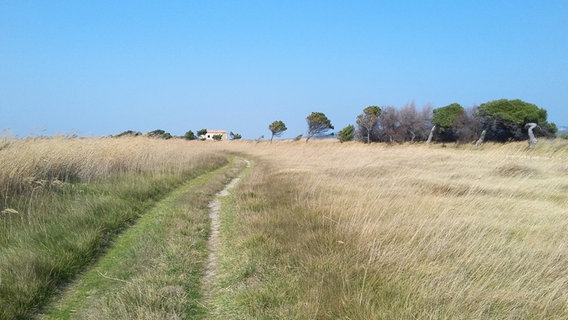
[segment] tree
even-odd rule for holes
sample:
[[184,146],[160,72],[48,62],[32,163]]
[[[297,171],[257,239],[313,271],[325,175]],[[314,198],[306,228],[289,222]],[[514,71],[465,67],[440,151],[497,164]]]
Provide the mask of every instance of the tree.
[[404,129],[401,122],[400,114],[395,107],[390,106],[384,108],[378,120],[378,137],[379,141],[390,142],[388,143],[399,142],[403,142],[405,134]]
[[433,110],[433,114],[432,123],[437,125],[441,127],[451,127],[454,121],[455,117],[459,115],[464,112],[464,108],[460,104],[456,103],[451,104],[444,107],[437,108]]
[[121,134],[116,135],[116,137],[131,136],[137,136],[142,135],[142,133],[138,131],[128,130],[126,131],[119,133]]
[[234,140],[238,140],[242,138],[242,135],[237,133],[233,133],[232,130],[229,135],[230,139]]
[[330,121],[324,113],[318,112],[313,112],[306,118],[308,126],[308,129],[306,142],[315,135],[319,135],[324,133],[329,130],[334,128]]
[[371,143],[371,133],[376,125],[379,117],[382,111],[380,107],[376,106],[369,106],[364,109],[362,114],[358,115],[356,122],[359,128],[359,134],[366,137],[366,143]]
[[274,137],[275,136],[280,136],[283,132],[287,130],[287,128],[283,121],[277,120],[270,124],[268,128],[272,133],[271,140],[271,144]]
[[417,110],[414,103],[409,103],[399,110],[399,116],[401,125],[400,129],[403,135],[403,141],[409,141],[412,143],[416,141],[422,141],[427,139],[428,135],[428,131],[431,127],[429,123],[429,117],[431,113],[431,107],[427,105],[420,111]]
[[534,134],[533,130],[539,126],[535,123],[527,123],[524,127],[528,129],[529,141],[529,148],[531,148],[535,146],[537,142],[537,140]]
[[172,138],[172,136],[171,134],[160,129],[156,129],[158,130],[154,130],[147,133],[148,136],[151,137],[157,138],[166,139],[166,140]]
[[496,100],[482,104],[479,108],[479,114],[482,116],[490,116],[505,121],[510,121],[518,124],[522,124],[530,122],[545,122],[547,117],[547,112],[545,109],[539,108],[535,105],[518,99],[514,100],[500,99],[501,100]]
[[505,141],[514,140],[518,141],[527,139],[528,135],[528,128],[524,127],[529,123],[534,123],[538,125],[539,132],[547,136],[554,136],[557,129],[555,123],[547,123],[547,111],[532,104],[518,99],[514,100],[500,99],[485,103],[479,106],[477,116],[479,117],[483,127],[487,132],[487,140],[491,140],[505,142]]
[[353,140],[355,133],[355,129],[354,125],[349,125],[345,127],[338,133],[338,138],[341,143]]
[[463,116],[465,110],[459,103],[453,103],[444,107],[437,108],[433,110],[433,116],[431,121],[436,128],[441,140],[444,141],[455,141],[458,139],[454,125],[458,117]]
[[183,138],[187,140],[193,140],[197,139],[197,138],[193,132],[193,131],[190,130],[186,132]]
[[198,131],[197,130],[197,135],[198,137],[205,136],[207,133],[207,129],[202,129]]
[[463,113],[456,116],[453,125],[453,129],[456,135],[458,143],[467,143],[476,141],[480,137],[482,130],[481,122],[479,121],[479,117],[476,116],[477,112],[477,107],[473,107],[465,109]]

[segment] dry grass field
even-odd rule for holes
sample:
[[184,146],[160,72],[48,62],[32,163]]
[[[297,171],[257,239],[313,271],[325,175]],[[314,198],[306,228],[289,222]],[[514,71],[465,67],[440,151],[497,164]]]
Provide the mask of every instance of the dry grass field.
[[[236,199],[236,219],[245,221],[241,225],[243,232],[233,240],[247,248],[249,261],[261,255],[270,255],[263,266],[250,262],[245,268],[239,289],[224,290],[222,285],[220,301],[245,299],[250,305],[245,317],[264,316],[265,307],[277,309],[270,316],[300,319],[304,317],[364,319],[455,318],[470,319],[493,318],[523,319],[536,318],[559,319],[568,317],[568,146],[565,141],[543,141],[534,149],[528,149],[526,143],[488,144],[478,149],[472,146],[400,145],[345,143],[324,140],[307,143],[283,141],[268,144],[240,143],[226,146],[253,156],[260,167],[242,187]],[[239,275],[227,268],[227,279],[238,279]],[[280,296],[289,303],[269,299],[270,295]],[[229,303],[223,315],[231,315],[229,309],[235,307]],[[269,282],[264,274],[274,274],[275,279]],[[281,291],[269,289],[276,284],[283,287]],[[264,301],[264,308],[257,301]]]
[[121,173],[144,172],[153,172],[163,170],[183,170],[194,165],[211,154],[211,148],[203,144],[196,144],[188,145],[185,141],[177,140],[165,140],[128,137],[118,139],[108,138],[96,138],[74,139],[62,137],[55,138],[25,139],[0,138],[0,162],[3,166],[0,170],[0,193],[4,198],[22,191],[67,182],[88,182],[109,177]]
[[[154,140],[140,137],[114,139],[73,139],[3,140],[0,144],[1,223],[0,252],[1,294],[31,294],[32,290],[14,282],[15,289],[6,287],[8,283],[42,271],[49,258],[34,251],[52,247],[42,236],[57,231],[56,244],[74,227],[56,228],[66,217],[76,216],[72,210],[89,206],[77,202],[78,193],[60,192],[74,188],[91,196],[85,201],[99,211],[84,211],[99,214],[104,201],[111,201],[115,190],[103,184],[91,195],[91,186],[107,180],[116,185],[116,177],[127,176],[126,191],[141,183],[145,188],[144,197],[170,184],[179,184],[185,179],[174,179],[210,162],[217,167],[226,162],[225,155],[238,153],[252,164],[238,186],[222,203],[218,277],[211,300],[203,302],[209,313],[202,318],[367,319],[568,319],[568,142],[541,140],[535,149],[528,149],[525,143],[487,144],[479,148],[467,145],[401,145],[341,143],[334,140],[254,142],[250,141],[192,142],[177,140]],[[25,315],[54,291],[45,289],[51,282],[39,285],[40,298],[19,302]],[[37,198],[51,192],[70,198],[70,208],[51,205],[52,197]],[[26,271],[26,257],[40,263],[38,268]],[[72,281],[76,267],[69,273],[50,275]],[[53,245],[53,251],[64,255],[75,247],[62,248]],[[0,298],[7,305],[16,300],[13,296]],[[19,275],[14,268],[25,270]]]

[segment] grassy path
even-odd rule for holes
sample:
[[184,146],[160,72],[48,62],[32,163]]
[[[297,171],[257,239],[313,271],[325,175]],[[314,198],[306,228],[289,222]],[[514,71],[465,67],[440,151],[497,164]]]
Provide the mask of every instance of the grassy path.
[[53,303],[40,318],[53,319],[171,319],[202,318],[208,312],[201,301],[201,280],[204,275],[208,255],[207,248],[207,240],[211,232],[209,212],[209,205],[217,193],[233,178],[238,175],[244,165],[243,159],[234,159],[231,164],[198,177],[172,193],[120,236],[115,243],[93,268],[86,272],[75,281],[62,296],[60,300]]
[[[202,290],[205,302],[211,311],[217,308],[211,304],[211,298],[213,297],[215,289],[214,287],[218,271],[218,253],[220,244],[221,210],[221,200],[230,195],[229,191],[239,183],[241,176],[233,178],[231,182],[226,185],[224,189],[219,192],[215,198],[209,205],[210,210],[209,215],[211,222],[211,233],[208,240],[207,246],[209,254],[204,275],[202,279]],[[246,166],[250,168],[250,162],[245,159]]]

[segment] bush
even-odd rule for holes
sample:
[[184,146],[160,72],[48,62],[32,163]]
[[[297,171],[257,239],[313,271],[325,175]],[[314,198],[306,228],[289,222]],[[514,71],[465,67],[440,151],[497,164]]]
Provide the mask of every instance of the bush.
[[171,134],[160,129],[156,129],[158,130],[151,131],[147,133],[147,136],[156,138],[165,139],[171,139],[172,137],[172,135]]
[[115,136],[115,137],[132,136],[138,136],[142,135],[142,133],[137,131],[129,130],[127,130]]
[[501,99],[485,103],[479,106],[478,111],[478,115],[487,131],[487,139],[502,142],[513,140],[519,141],[527,139],[527,131],[525,127],[526,123],[538,123],[540,134],[549,137],[553,137],[557,129],[555,124],[547,122],[547,111],[535,105],[518,99],[514,100]]
[[355,129],[354,125],[348,125],[340,131],[339,130],[338,137],[339,141],[342,142],[349,141],[353,140],[355,133]]
[[238,140],[242,138],[242,135],[238,133],[234,133],[231,131],[229,135],[230,139],[234,140]]
[[197,138],[193,132],[193,131],[189,130],[191,131],[186,132],[183,138],[189,140],[193,140],[197,139]]

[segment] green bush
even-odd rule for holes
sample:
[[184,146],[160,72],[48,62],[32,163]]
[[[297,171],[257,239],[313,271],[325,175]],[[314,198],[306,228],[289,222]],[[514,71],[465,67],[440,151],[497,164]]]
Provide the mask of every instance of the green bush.
[[338,134],[339,138],[338,138],[340,142],[350,141],[353,140],[355,133],[355,129],[354,125],[348,125],[340,131],[339,132]]
[[193,140],[197,139],[197,138],[193,132],[193,130],[192,132],[191,130],[186,132],[183,138],[189,140]]

